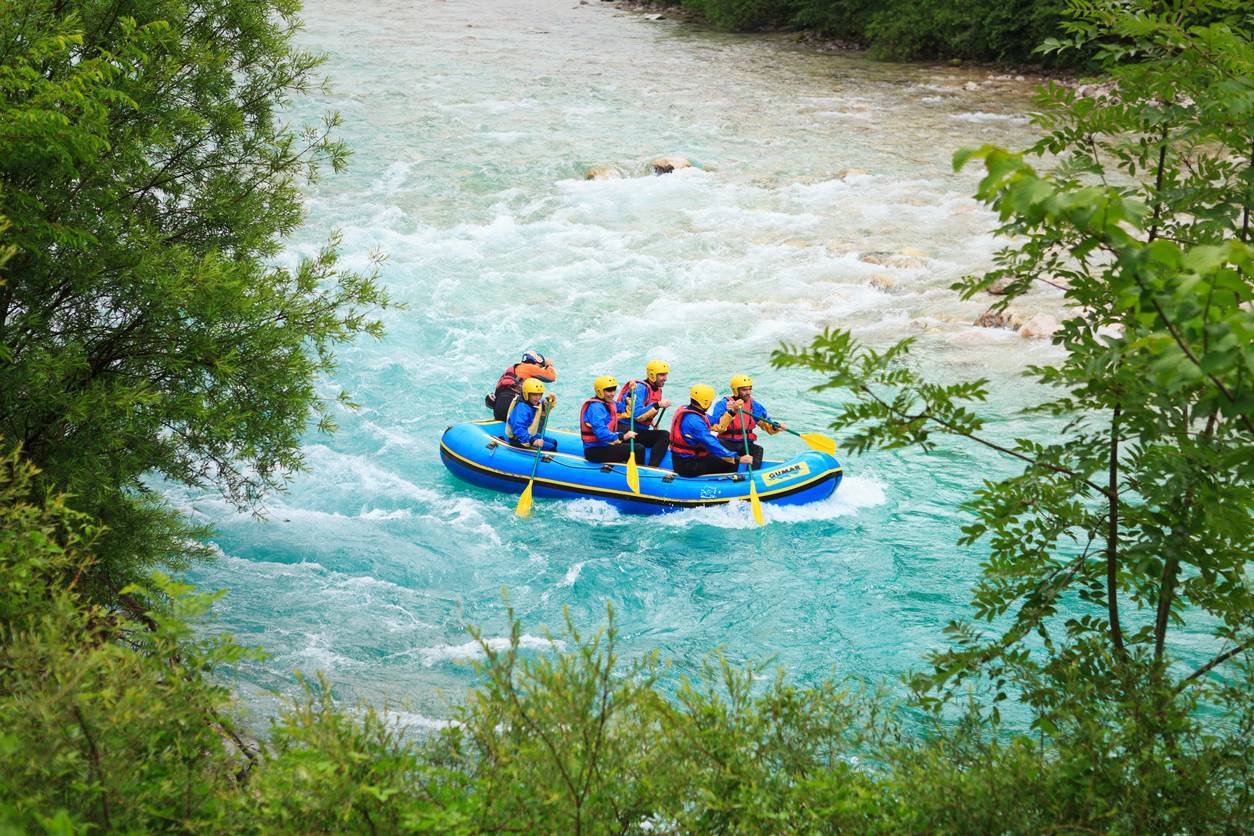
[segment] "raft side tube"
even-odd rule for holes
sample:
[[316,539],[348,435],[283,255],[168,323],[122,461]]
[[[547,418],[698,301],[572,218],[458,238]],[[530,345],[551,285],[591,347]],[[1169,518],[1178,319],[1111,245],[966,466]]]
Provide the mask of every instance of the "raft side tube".
[[[559,430],[551,431],[558,441],[558,451],[542,453],[533,488],[533,496],[563,499],[589,498],[603,500],[626,513],[649,514],[749,500],[749,481],[746,473],[715,475],[689,478],[680,477],[666,467],[638,466],[641,494],[632,494],[626,482],[626,464],[604,465],[585,460],[578,434]],[[441,440],[441,459],[452,474],[471,484],[507,493],[522,493],[537,456],[535,450],[512,446],[503,439],[504,423],[488,420],[449,426]],[[766,462],[752,475],[760,500],[782,505],[797,505],[820,501],[832,495],[842,479],[842,468],[834,457],[808,450],[784,462]]]

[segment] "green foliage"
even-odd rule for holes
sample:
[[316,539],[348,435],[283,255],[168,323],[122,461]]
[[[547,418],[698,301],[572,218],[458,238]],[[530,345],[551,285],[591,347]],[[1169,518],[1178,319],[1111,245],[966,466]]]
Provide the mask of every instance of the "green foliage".
[[880,56],[902,59],[958,58],[989,61],[1016,62],[1041,61],[1033,52],[1047,38],[1058,33],[1064,0],[1012,0],[1006,3],[995,0],[944,0],[928,3],[895,1],[869,15],[865,29],[865,39]]
[[695,11],[718,28],[734,31],[752,31],[776,27],[787,23],[793,8],[793,0],[683,0],[682,5]]
[[387,301],[371,276],[337,272],[335,239],[322,254],[288,271],[270,262],[302,216],[299,186],[322,166],[342,167],[347,150],[329,137],[335,116],[318,126],[288,126],[280,115],[290,96],[311,89],[320,59],[291,46],[298,6],[293,0],[253,3],[240,0],[16,0],[0,7],[0,214],[11,222],[3,243],[11,253],[0,290],[0,430],[41,468],[44,483],[76,494],[76,506],[106,526],[88,587],[106,599],[154,563],[185,557],[187,537],[196,533],[143,488],[142,478],[153,473],[184,484],[215,487],[239,507],[251,507],[302,464],[298,440],[312,413],[329,426],[330,414],[314,393],[314,380],[332,366],[331,348],[362,333],[380,333],[369,311]]
[[[1019,688],[1038,728],[1051,734],[1078,701],[1091,714],[1116,705],[1137,708],[1124,757],[1175,760],[1183,721],[1197,696],[1233,718],[1249,707],[1209,671],[1241,663],[1254,638],[1247,560],[1254,549],[1254,374],[1254,288],[1249,237],[1254,79],[1250,31],[1225,3],[1190,3],[1160,15],[1151,5],[1084,4],[1075,5],[1070,41],[1050,48],[1084,47],[1105,60],[1109,92],[1088,98],[1050,84],[1040,94],[1038,124],[1050,131],[1029,153],[1062,157],[1050,173],[1040,174],[1019,154],[988,146],[956,154],[955,168],[979,159],[987,170],[976,194],[1000,213],[1001,234],[1016,241],[997,255],[997,269],[954,286],[968,298],[998,279],[1011,280],[1003,306],[1041,281],[1061,290],[1070,308],[1055,341],[1067,351],[1059,366],[1030,368],[1029,375],[1060,392],[1034,411],[1067,420],[1063,432],[1047,442],[1024,438],[1003,446],[983,436],[984,420],[969,406],[985,397],[984,381],[942,384],[927,380],[909,363],[910,340],[881,351],[862,345],[846,332],[825,333],[808,348],[777,351],[776,364],[814,369],[829,377],[819,388],[850,392],[833,426],[849,428],[852,449],[936,444],[936,434],[961,437],[1025,464],[1022,474],[984,485],[967,505],[975,520],[964,528],[964,546],[982,540],[991,550],[974,597],[976,619],[1006,626],[991,638],[970,624],[951,624],[952,648],[933,655],[934,672],[914,680],[921,700],[934,707],[971,675],[986,677],[1004,697],[1007,682]],[[1215,636],[1209,660],[1171,642],[1173,628],[1188,622],[1207,625]],[[1058,605],[1066,597],[1069,611],[1087,604],[1081,616],[1064,617]],[[1044,645],[1038,653],[1025,649],[1028,636]]]
[[[1247,827],[1254,758],[1254,628],[1246,559],[1253,548],[1254,314],[1249,225],[1253,88],[1249,20],[1234,3],[1078,3],[1054,50],[1084,50],[1106,62],[1107,92],[1092,97],[1050,86],[1038,98],[1044,138],[1024,155],[989,146],[958,153],[954,164],[983,163],[979,197],[999,212],[1007,246],[992,272],[954,286],[967,297],[1004,278],[1012,300],[1040,281],[1059,288],[1072,307],[1056,340],[1067,352],[1060,364],[1029,371],[1059,394],[1035,410],[1066,423],[1057,438],[999,443],[984,436],[985,381],[934,382],[911,365],[911,340],[881,349],[834,331],[775,359],[825,374],[817,389],[849,393],[836,418],[851,448],[935,446],[958,437],[1023,463],[1021,474],[985,484],[970,502],[963,544],[986,543],[990,553],[974,597],[976,623],[955,622],[929,673],[913,678],[915,702],[906,712],[839,682],[804,688],[718,658],[667,693],[654,657],[620,664],[612,610],[606,630],[584,637],[570,621],[549,654],[524,654],[514,616],[505,648],[481,639],[480,681],[447,727],[425,737],[406,733],[385,713],[340,708],[320,679],[274,721],[264,745],[242,738],[223,676],[253,652],[193,629],[213,599],[142,567],[177,550],[183,528],[138,482],[146,472],[216,486],[246,506],[299,463],[294,440],[315,401],[310,384],[336,342],[372,328],[363,308],[382,299],[368,278],[336,275],[331,254],[290,274],[264,265],[299,214],[295,177],[312,158],[338,158],[321,132],[301,141],[274,119],[273,106],[307,80],[313,61],[289,50],[293,6],[122,2],[112,17],[90,3],[0,6],[0,281],[0,425],[27,443],[43,473],[11,451],[0,455],[0,831],[397,832],[1005,832],[1235,832]],[[1013,697],[1031,716],[1030,736],[1003,727],[999,711]],[[1179,639],[1179,626],[1202,623],[1215,635],[1206,653]],[[1042,175],[1026,156],[1049,155],[1055,166]],[[56,484],[79,491],[74,511]],[[974,694],[955,722],[955,696]],[[250,398],[275,414],[248,416]]]
[[1039,54],[1035,51],[1047,39],[1061,34],[1059,28],[1066,0],[1013,0],[1009,3],[992,0],[941,0],[929,3],[895,0],[886,3],[869,0],[665,0],[692,9],[718,28],[735,31],[750,31],[786,27],[806,29],[870,47],[877,56],[902,60],[952,58],[1015,63],[1081,64],[1087,56],[1081,52]]
[[232,727],[230,690],[209,680],[209,675],[240,660],[247,652],[227,639],[195,641],[189,622],[204,612],[215,596],[191,594],[190,589],[158,576],[149,590],[129,589],[126,594],[169,602],[137,619],[84,600],[77,588],[93,562],[89,551],[100,531],[56,496],[42,503],[31,500],[36,470],[10,452],[0,462],[0,750],[0,823],[22,831],[202,828],[220,819],[242,757]]

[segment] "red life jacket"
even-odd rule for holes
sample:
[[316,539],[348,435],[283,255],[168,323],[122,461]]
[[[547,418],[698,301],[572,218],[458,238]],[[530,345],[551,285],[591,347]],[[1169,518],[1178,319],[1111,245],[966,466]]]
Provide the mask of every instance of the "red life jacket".
[[754,430],[758,424],[752,413],[752,398],[745,399],[745,406],[733,418],[727,429],[717,435],[721,441],[729,442],[733,452],[743,446],[746,433],[750,442],[757,441],[757,436]]
[[670,446],[673,456],[696,457],[705,457],[710,455],[706,449],[697,444],[688,441],[682,433],[681,424],[684,417],[691,414],[700,416],[705,423],[707,428],[712,429],[709,417],[705,412],[686,406],[677,410],[672,420],[670,432]]
[[517,388],[521,381],[515,370],[516,366],[512,365],[503,372],[495,387],[497,391],[504,387],[508,387],[517,391],[521,391]]
[[628,400],[634,392],[637,384],[643,383],[646,388],[647,395],[643,405],[639,404],[636,405],[637,409],[643,408],[647,409],[660,402],[662,398],[660,389],[647,381],[632,380],[620,390],[620,398],[622,399],[623,409],[626,410]]
[[617,432],[618,413],[616,403],[612,401],[608,403],[596,397],[586,400],[580,409],[580,419],[579,423],[582,441],[586,445],[595,445],[604,444],[597,437],[586,417],[587,410],[593,403],[599,403],[609,411],[609,419],[607,425],[611,432]]

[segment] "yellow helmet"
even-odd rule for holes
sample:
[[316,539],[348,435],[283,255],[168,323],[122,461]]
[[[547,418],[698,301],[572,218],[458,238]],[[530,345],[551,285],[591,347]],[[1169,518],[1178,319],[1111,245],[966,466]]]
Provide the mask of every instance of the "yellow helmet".
[[715,399],[715,390],[710,386],[706,384],[695,384],[690,391],[690,399],[695,402],[704,410],[708,410]]
[[733,393],[737,392],[739,389],[753,386],[753,382],[750,376],[743,374],[737,374],[731,377],[730,385]]
[[525,398],[535,394],[544,394],[545,390],[545,386],[544,382],[536,378],[528,378],[522,382],[522,392]]
[[594,379],[594,393],[596,397],[601,398],[606,390],[611,389],[617,389],[618,385],[617,379],[611,375],[603,375]]
[[661,374],[669,374],[670,368],[668,363],[662,360],[655,359],[649,361],[646,366],[647,378],[649,382],[656,382],[657,376]]

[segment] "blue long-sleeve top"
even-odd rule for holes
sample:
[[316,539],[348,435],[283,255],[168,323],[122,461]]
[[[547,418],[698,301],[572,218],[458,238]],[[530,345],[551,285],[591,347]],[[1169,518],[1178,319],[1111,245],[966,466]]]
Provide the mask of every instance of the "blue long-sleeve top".
[[538,408],[532,406],[524,400],[520,399],[514,406],[509,416],[509,428],[517,442],[523,445],[528,445],[540,436],[532,434],[529,430]]
[[618,433],[609,428],[610,413],[609,408],[604,402],[596,401],[588,405],[585,415],[585,419],[596,437],[596,442],[585,442],[585,447],[596,447],[607,446],[621,440]]
[[681,420],[680,429],[685,438],[691,441],[696,445],[703,448],[712,455],[724,458],[736,458],[736,454],[726,448],[707,426],[705,421],[699,415],[691,414],[685,414]]
[[628,401],[634,394],[635,400],[634,415],[636,424],[642,424],[641,415],[646,412],[657,409],[656,404],[650,405],[645,403],[650,393],[648,385],[641,381],[636,381],[634,385],[629,385],[623,388],[617,399],[620,423],[630,421],[627,408]]
[[[763,405],[755,399],[751,401],[751,413],[755,420],[760,421],[768,421],[772,424],[777,423],[771,418]],[[711,413],[711,422],[715,424],[719,423],[723,417],[728,412],[727,399],[725,398],[720,400],[715,404]]]

